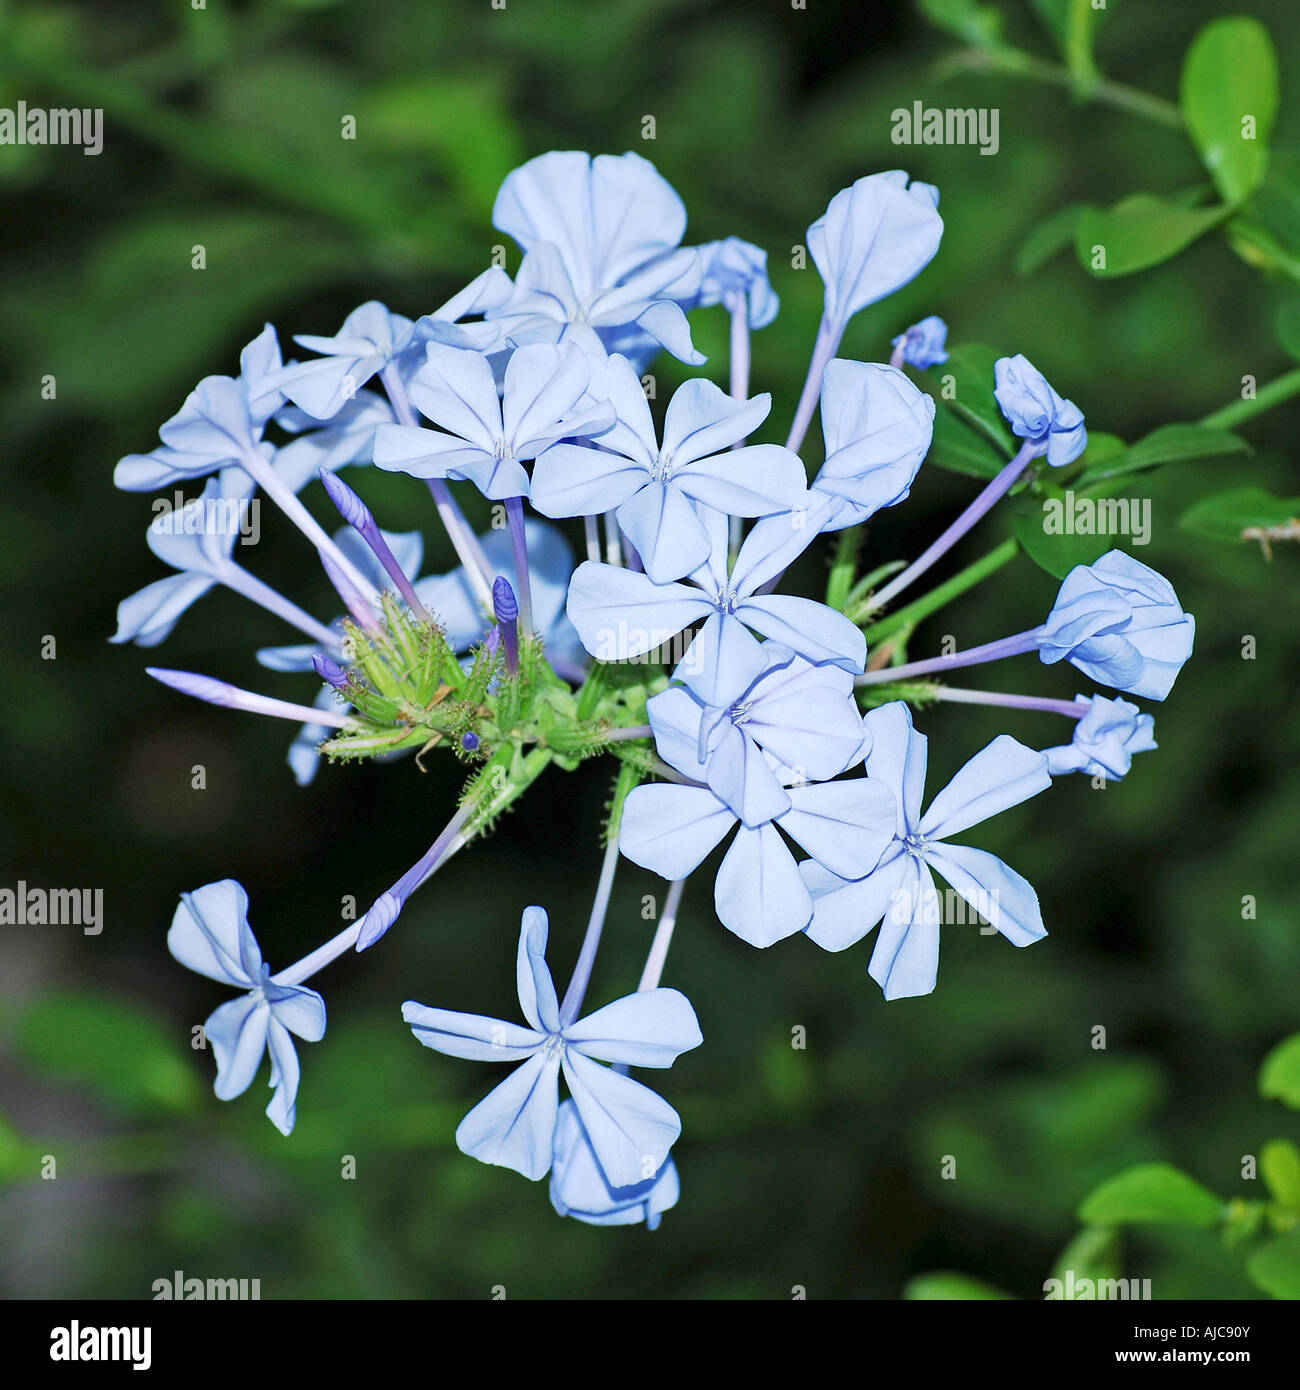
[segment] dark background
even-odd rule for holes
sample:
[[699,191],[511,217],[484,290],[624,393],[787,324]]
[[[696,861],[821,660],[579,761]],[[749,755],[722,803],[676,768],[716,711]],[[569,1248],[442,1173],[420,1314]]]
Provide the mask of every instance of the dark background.
[[[1223,1194],[1254,1196],[1239,1159],[1297,1122],[1254,1095],[1259,1058],[1298,1021],[1296,550],[1214,547],[1175,528],[1188,503],[1244,478],[1296,495],[1295,409],[1283,406],[1243,428],[1257,454],[1144,475],[1155,539],[1139,556],[1169,576],[1198,623],[1197,652],[1155,720],[1160,749],[1103,792],[1076,777],[972,834],[1036,884],[1051,936],[1027,952],[963,926],[946,929],[938,992],[887,1006],[865,972],[869,946],[830,957],[799,937],[759,954],[715,923],[704,873],[690,884],[665,980],[691,996],[707,1040],[661,1080],[683,1117],[681,1203],[654,1235],[560,1221],[540,1185],[457,1154],[454,1123],[491,1082],[487,1069],[418,1048],[397,1014],[403,998],[513,1017],[513,953],[522,906],[548,907],[557,975],[571,967],[594,889],[608,765],[548,775],[491,840],[462,855],[419,895],[383,947],[321,975],[331,1026],[321,1045],[304,1045],[298,1129],[285,1141],[263,1116],[264,1082],[228,1106],[211,1097],[211,1057],[189,1051],[189,1030],[228,995],[170,960],[163,940],[179,891],[234,875],[250,890],[253,925],[275,969],[337,932],[344,894],[366,904],[423,851],[454,805],[451,760],[327,768],[303,791],[283,763],[293,729],[188,702],[143,675],[153,661],[308,701],[313,682],[259,672],[253,650],[288,638],[276,620],[224,592],[202,599],[158,652],[108,646],[117,601],[165,572],[143,546],[149,498],[112,489],[116,458],[144,449],[201,375],[235,371],[238,349],[269,319],[281,333],[328,333],[371,296],[410,316],[433,309],[487,262],[492,196],[508,169],[551,147],[647,154],[686,200],[691,243],[735,233],[768,249],[783,314],[755,338],[753,388],[775,394],[770,438],[785,433],[820,312],[821,282],[788,255],[833,193],[864,173],[899,165],[942,188],[946,237],[929,271],[853,322],[843,352],[879,360],[907,322],[937,311],[963,340],[1026,353],[1098,428],[1132,439],[1166,422],[1196,419],[1289,367],[1271,327],[1280,289],[1212,235],[1156,271],[1107,283],[1088,278],[1068,252],[1023,278],[1012,264],[1026,233],[1062,204],[1185,187],[1204,177],[1183,135],[1044,85],[934,73],[951,44],[907,4],[511,0],[506,10],[444,0],[209,5],[8,4],[0,31],[0,104],[105,106],[105,152],[0,147],[0,409],[3,424],[3,883],[103,888],[105,928],[0,927],[0,1291],[142,1298],[162,1276],[259,1277],[264,1297],[582,1297],[896,1297],[928,1269],[958,1269],[1035,1298],[1086,1192],[1127,1163],[1165,1157]],[[1182,50],[1220,5],[1115,0],[1098,49],[1112,76],[1174,99]],[[1056,584],[1024,558],[924,628],[916,653],[988,640],[1041,620]],[[1153,1279],[1156,1296],[1252,1297],[1238,1258],[1205,1236],[1143,1236],[1129,1243],[1125,1272]],[[871,525],[871,562],[915,554],[973,493],[973,482],[927,467],[906,504]],[[1063,736],[1050,716],[928,711],[933,789],[998,731],[1041,747]],[[1001,109],[1001,151],[890,145],[890,110],[914,102]],[[592,991],[602,1001],[633,988],[651,932],[640,904],[660,883],[625,864]],[[334,611],[298,537],[267,506],[252,567],[320,617]],[[429,571],[452,565],[424,491],[406,479],[351,473],[385,526],[427,530]],[[1253,0],[1283,59],[1279,147],[1300,141],[1290,90],[1299,29],[1290,0]],[[1067,696],[1085,683],[1023,659],[971,683]],[[719,311],[696,314],[696,340],[725,373],[725,324]],[[1047,54],[1033,6],[1007,4],[1013,36]],[[995,517],[953,562],[973,560],[1004,534]],[[820,550],[793,577],[809,593],[824,577]],[[685,373],[666,356],[656,369],[669,386]],[[357,116],[358,140],[340,140],[341,115]]]

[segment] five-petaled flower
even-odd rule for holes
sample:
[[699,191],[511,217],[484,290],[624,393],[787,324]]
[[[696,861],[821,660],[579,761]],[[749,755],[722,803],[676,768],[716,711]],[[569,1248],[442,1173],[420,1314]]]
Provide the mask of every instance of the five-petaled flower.
[[420,1043],[444,1054],[472,1060],[514,1062],[517,1068],[463,1119],[455,1135],[460,1150],[487,1163],[509,1167],[536,1181],[551,1168],[558,1114],[558,1081],[561,1070],[602,1170],[613,1187],[634,1187],[659,1171],[680,1131],[678,1115],[656,1092],[595,1060],[664,1069],[703,1040],[690,1002],[675,989],[658,988],[623,997],[579,1020],[563,1016],[546,959],[548,920],[544,909],[533,905],[523,912],[517,957],[517,991],[527,1027],[488,1017],[448,1011],[408,1001],[402,1012]]
[[297,985],[278,983],[265,963],[248,922],[248,896],[237,880],[225,879],[183,894],[167,936],[168,949],[180,963],[205,976],[247,990],[243,996],[218,1007],[205,1022],[204,1033],[215,1054],[218,1072],[213,1089],[221,1100],[231,1100],[246,1091],[260,1067],[264,1053],[270,1052],[273,1095],[265,1113],[285,1136],[294,1128],[300,1068],[291,1034],[310,1042],[320,1041],[326,1030],[325,1002],[317,992]]

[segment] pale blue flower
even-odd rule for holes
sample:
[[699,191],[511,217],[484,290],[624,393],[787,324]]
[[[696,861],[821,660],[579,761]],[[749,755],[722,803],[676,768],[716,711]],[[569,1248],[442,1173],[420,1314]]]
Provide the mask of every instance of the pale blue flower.
[[889,295],[916,276],[936,254],[944,227],[938,211],[938,190],[931,185],[909,181],[906,172],[896,170],[863,177],[831,199],[825,213],[808,230],[808,247],[825,284],[824,319],[841,330],[851,317],[865,307]]
[[721,304],[731,313],[744,304],[748,329],[758,330],[771,323],[779,311],[779,298],[772,289],[767,272],[767,252],[732,235],[720,241],[701,245],[698,249],[701,260],[701,280],[694,306],[705,307]]
[[180,411],[159,429],[162,446],[147,454],[130,454],[119,461],[114,472],[114,485],[127,491],[149,491],[181,483],[233,466],[240,466],[248,454],[257,454],[269,462],[274,456],[273,446],[261,442],[263,423],[254,419],[245,389],[237,378],[216,375],[204,378],[186,400]]
[[828,514],[814,513],[821,530],[836,530],[866,520],[878,510],[904,501],[932,441],[935,406],[933,398],[918,389],[902,371],[889,366],[834,358],[824,371],[820,408],[827,457],[812,486],[812,492],[830,503]]
[[321,470],[334,471],[349,465],[370,465],[373,457],[375,432],[380,425],[393,423],[395,418],[391,405],[384,396],[372,391],[362,389],[327,420],[320,420],[291,405],[275,414],[275,424],[296,437],[278,449],[275,459],[275,471],[296,494],[317,478]]
[[326,1030],[326,1007],[318,992],[299,986],[277,984],[264,960],[247,919],[248,898],[239,882],[228,879],[208,884],[182,896],[166,939],[171,954],[183,965],[210,978],[245,989],[247,993],[213,1011],[203,1028],[214,1053],[218,1069],[214,1090],[219,1099],[230,1100],[243,1093],[254,1080],[265,1053],[270,1052],[273,1095],[265,1113],[285,1136],[294,1128],[300,1069],[292,1035],[309,1042],[320,1041]]
[[658,1228],[662,1213],[676,1205],[681,1191],[673,1158],[669,1157],[656,1173],[635,1186],[612,1188],[602,1170],[575,1103],[567,1098],[559,1107],[554,1143],[549,1195],[557,1214],[598,1226],[629,1225],[644,1222],[649,1231]]
[[897,809],[891,841],[876,860],[863,859],[849,874],[815,862],[801,867],[816,905],[807,935],[823,948],[837,952],[851,946],[882,922],[868,971],[889,1000],[932,992],[937,979],[941,910],[931,871],[937,872],[968,903],[1014,945],[1024,946],[1046,935],[1035,891],[1023,877],[986,851],[947,843],[948,838],[1032,797],[1052,783],[1046,757],[1003,734],[968,761],[922,815],[928,739],[914,730],[908,706],[896,701],[868,712],[864,721],[872,741],[866,761],[867,775],[891,789]]
[[703,520],[706,508],[742,518],[764,516],[796,508],[806,495],[806,475],[799,457],[780,446],[767,444],[732,448],[759,427],[771,408],[767,392],[740,403],[706,380],[696,378],[679,387],[666,408],[662,444],[658,441],[650,408],[636,371],[624,357],[611,356],[599,386],[616,415],[615,421],[591,449],[560,442],[539,455],[533,473],[531,500],[538,510],[551,517],[598,515],[616,509],[619,524],[639,553],[646,573],[656,583],[664,585],[696,570],[709,559],[710,539]]
[[598,434],[613,424],[613,412],[606,402],[593,403],[588,394],[590,363],[578,346],[535,345],[518,349],[510,356],[500,397],[490,363],[480,353],[435,345],[428,347],[426,364],[417,372],[409,388],[412,401],[440,430],[398,425],[381,426],[376,433],[374,463],[383,470],[405,472],[419,478],[452,478],[472,481],[486,497],[494,500],[529,496],[530,480],[524,465],[562,438]]
[[1155,700],[1165,699],[1193,648],[1196,620],[1181,610],[1175,591],[1163,576],[1120,550],[1112,550],[1090,565],[1076,566],[1065,578],[1049,616],[1034,638],[1042,661],[1050,665],[1065,658],[1091,679],[1117,690]]
[[294,342],[322,356],[284,368],[276,382],[285,395],[309,415],[321,420],[330,420],[377,374],[389,366],[411,358],[416,366],[425,344],[435,342],[467,350],[488,350],[499,342],[498,330],[483,323],[465,324],[456,321],[503,304],[513,291],[508,276],[497,267],[490,267],[439,309],[414,321],[391,311],[377,301],[369,301],[351,312],[335,336],[297,335]]
[[648,161],[635,154],[590,156],[581,152],[552,152],[533,159],[506,177],[493,208],[493,224],[513,237],[525,252],[511,300],[488,315],[511,345],[561,341],[573,326],[596,333],[609,350],[629,351],[628,337],[649,339],[692,365],[705,360],[693,347],[683,308],[699,291],[701,263],[694,249],[679,249],[687,217],[680,198]]
[[602,1170],[613,1187],[634,1187],[659,1171],[681,1130],[677,1113],[651,1089],[596,1061],[664,1069],[703,1040],[690,1002],[677,990],[658,988],[623,997],[580,1020],[563,1018],[545,956],[549,924],[544,909],[534,906],[523,913],[516,966],[518,997],[528,1027],[492,1018],[432,1008],[412,1001],[403,1004],[403,1016],[420,1042],[438,1052],[465,1059],[516,1063],[516,1069],[463,1119],[455,1135],[461,1151],[484,1162],[511,1168],[535,1181],[551,1169],[558,1115],[558,1081],[561,1070]]
[[835,666],[814,666],[778,643],[766,643],[762,649],[767,665],[756,681],[724,677],[717,703],[707,706],[677,684],[648,700],[647,712],[660,757],[687,777],[703,781],[749,827],[760,825],[787,811],[792,803],[785,783],[793,776],[802,781],[826,782],[861,760],[864,754],[863,724],[853,692],[853,676]]
[[[1070,744],[1044,749],[1049,771],[1054,777],[1080,771],[1089,776],[1102,776],[1111,780],[1121,780],[1130,770],[1133,754],[1157,749],[1153,733],[1153,718],[1128,701],[1093,695],[1088,710],[1076,723]],[[1080,695],[1077,699],[1084,702],[1088,697]]]
[[231,467],[208,481],[200,497],[189,502],[183,508],[157,516],[147,531],[147,544],[153,553],[178,572],[154,582],[120,602],[117,611],[117,629],[110,641],[116,643],[131,641],[144,648],[158,645],[169,635],[184,612],[231,571],[233,548],[239,536],[244,512],[255,484],[242,469]]
[[[756,761],[761,758],[780,783],[781,796],[765,808],[756,794],[744,807],[748,823],[708,785],[652,784],[636,787],[625,800],[619,848],[628,859],[672,882],[685,878],[735,829],[736,833],[721,862],[714,888],[715,909],[722,924],[751,945],[764,948],[808,926],[814,905],[786,836],[833,874],[852,875],[864,864],[874,864],[893,836],[896,817],[893,792],[881,781],[867,777],[812,783],[754,740],[744,740],[744,751],[751,756],[750,776],[758,780]],[[706,734],[705,711],[680,690],[658,705],[655,718],[656,744],[665,758],[696,783],[704,783],[711,759],[698,755],[702,736]],[[855,713],[859,738],[847,766],[860,762],[870,744]],[[837,749],[848,745],[832,738],[828,747],[809,750],[833,763]],[[772,726],[772,744],[789,753],[782,729]]]
[[892,345],[897,349],[901,348],[901,360],[921,370],[925,370],[948,361],[948,356],[945,347],[948,330],[946,323],[939,317],[931,315],[910,326],[900,335],[892,340]]
[[729,571],[727,518],[713,512],[704,519],[710,538],[709,560],[690,576],[691,583],[657,584],[646,574],[588,560],[577,568],[570,586],[567,610],[587,650],[601,661],[629,660],[660,647],[688,627],[702,624],[675,674],[705,702],[717,704],[722,689],[733,681],[758,679],[766,662],[752,628],[815,663],[829,662],[853,673],[864,670],[866,647],[862,631],[842,614],[812,599],[760,592],[767,581],[775,577],[817,534],[814,528],[799,529],[794,517],[776,516],[760,521],[748,535]]
[[1060,397],[1043,376],[1023,355],[998,359],[995,365],[995,399],[1016,436],[1040,447],[1049,465],[1057,468],[1075,461],[1086,449],[1087,437],[1083,414],[1073,402]]

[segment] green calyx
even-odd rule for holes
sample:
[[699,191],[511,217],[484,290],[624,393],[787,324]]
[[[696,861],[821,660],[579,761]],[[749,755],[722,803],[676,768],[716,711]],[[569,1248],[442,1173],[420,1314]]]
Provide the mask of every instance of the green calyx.
[[[351,723],[320,746],[334,760],[366,759],[415,748],[418,758],[440,746],[497,778],[498,791],[503,776],[512,781],[524,776],[520,762],[530,750],[547,754],[545,760],[570,770],[586,759],[608,751],[639,766],[650,758],[648,739],[610,739],[617,730],[646,724],[645,700],[668,683],[658,668],[597,664],[577,692],[550,667],[540,639],[520,633],[517,671],[508,672],[502,645],[484,640],[463,657],[454,652],[441,625],[415,617],[389,592],[381,597],[381,626],[372,633],[349,621],[344,624],[345,685],[338,694],[352,706]],[[527,781],[538,771],[532,758]]]

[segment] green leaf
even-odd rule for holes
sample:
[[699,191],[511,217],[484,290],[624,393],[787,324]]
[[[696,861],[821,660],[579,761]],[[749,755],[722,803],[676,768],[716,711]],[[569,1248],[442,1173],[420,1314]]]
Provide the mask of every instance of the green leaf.
[[57,1080],[84,1086],[112,1105],[133,1114],[161,1111],[183,1111],[195,1107],[199,1093],[199,1080],[175,1033],[135,1008],[105,998],[69,991],[45,997],[25,1012],[16,1030],[16,1052],[29,1066]]
[[1016,444],[994,396],[996,362],[1005,355],[983,344],[964,344],[950,349],[947,361],[932,369],[933,377],[942,384],[937,405],[956,413],[993,445],[1002,450],[1002,462],[1008,461],[1015,451]]
[[927,459],[930,463],[957,473],[984,479],[991,479],[1003,468],[1008,460],[989,443],[984,436],[947,409],[939,409],[936,414],[932,443]]
[[1262,1063],[1258,1081],[1259,1091],[1264,1098],[1278,1099],[1291,1108],[1300,1109],[1300,1032],[1284,1040],[1271,1050]]
[[1107,1227],[1091,1227],[1078,1232],[1064,1248],[1053,1266],[1051,1277],[1065,1282],[1067,1272],[1073,1271],[1075,1283],[1082,1279],[1113,1279],[1121,1277],[1120,1246],[1119,1232]]
[[1300,298],[1293,298],[1282,304],[1278,311],[1275,323],[1277,335],[1283,347],[1293,359],[1300,362]]
[[1232,432],[1194,424],[1179,423],[1162,426],[1128,447],[1120,456],[1099,461],[1096,466],[1086,469],[1079,479],[1079,484],[1090,488],[1101,482],[1170,463],[1194,461],[1251,452],[1248,442]]
[[1013,1296],[983,1281],[958,1272],[939,1271],[914,1277],[903,1287],[903,1299],[914,1301],[1008,1301]]
[[1178,522],[1181,529],[1210,539],[1234,543],[1280,539],[1266,534],[1271,530],[1286,527],[1288,523],[1300,517],[1300,498],[1280,499],[1256,486],[1225,491],[1203,499],[1185,511]]
[[1257,20],[1242,15],[1215,20],[1202,29],[1193,41],[1184,60],[1180,90],[1181,107],[1191,139],[1224,199],[1234,204],[1249,196],[1263,181],[1268,166],[1268,147],[1278,107],[1278,76],[1276,56],[1268,30]]
[[1078,534],[1078,519],[1075,514],[1075,504],[1080,501],[1090,508],[1096,505],[1093,499],[1067,497],[1063,489],[1049,484],[1039,491],[1025,494],[1015,499],[1010,508],[1012,531],[1027,555],[1044,570],[1058,579],[1063,579],[1076,565],[1092,563],[1114,545],[1113,534]]
[[1295,1232],[1271,1241],[1253,1253],[1246,1262],[1247,1272],[1255,1284],[1275,1298],[1289,1300],[1300,1299],[1300,1232]]
[[919,7],[924,17],[936,27],[953,34],[965,42],[981,47],[996,47],[1000,39],[1003,17],[1000,11],[993,5],[980,4],[973,0],[919,0]]
[[1080,203],[1072,203],[1051,214],[1030,231],[1015,256],[1014,267],[1017,275],[1024,276],[1031,274],[1074,243],[1077,224],[1087,205]]
[[1107,211],[1089,207],[1081,213],[1076,224],[1075,245],[1079,262],[1091,273],[1104,279],[1132,274],[1170,259],[1226,217],[1229,207],[1187,208],[1147,193],[1134,193]]
[[1225,1215],[1225,1202],[1179,1169],[1163,1162],[1134,1166],[1108,1180],[1090,1194],[1079,1208],[1079,1219],[1091,1226],[1109,1226],[1146,1223],[1165,1224],[1193,1227],[1207,1227],[1217,1224]]
[[1293,1143],[1284,1139],[1275,1139],[1266,1144],[1260,1154],[1260,1171],[1271,1194],[1279,1203],[1290,1209],[1300,1211],[1300,1152]]

